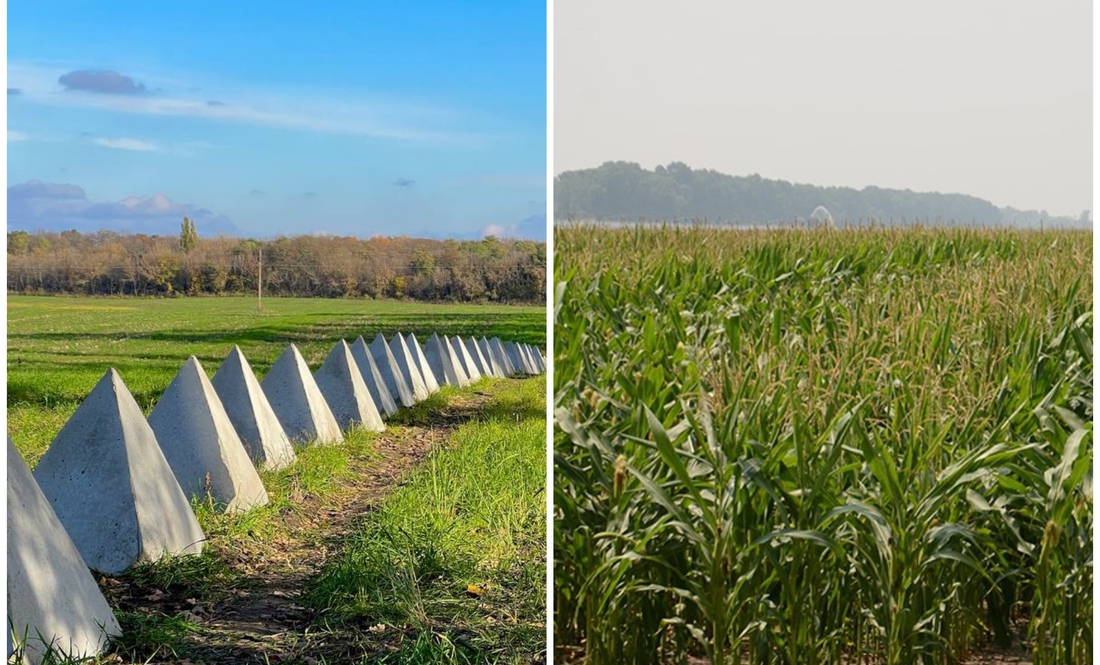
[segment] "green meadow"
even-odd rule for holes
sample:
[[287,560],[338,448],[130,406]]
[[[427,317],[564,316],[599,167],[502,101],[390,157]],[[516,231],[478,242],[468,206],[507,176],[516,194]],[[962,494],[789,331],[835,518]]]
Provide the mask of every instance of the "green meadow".
[[[117,578],[96,575],[125,632],[96,663],[199,662],[209,663],[272,662],[309,665],[328,663],[526,663],[545,659],[546,647],[546,379],[539,377],[485,378],[465,388],[446,387],[388,419],[384,433],[350,429],[342,446],[296,445],[298,460],[285,470],[261,472],[271,503],[228,517],[208,497],[191,500],[208,541],[201,556],[171,558],[138,566]],[[8,396],[9,433],[31,468],[108,367],[116,367],[143,409],[148,413],[185,359],[194,354],[211,376],[234,344],[239,345],[261,378],[288,343],[295,343],[314,370],[337,340],[412,332],[423,342],[435,333],[495,337],[545,346],[545,309],[537,307],[414,304],[399,302],[268,298],[259,312],[252,298],[177,299],[9,297]]]
[[453,305],[341,299],[267,298],[259,312],[255,298],[187,298],[159,299],[8,296],[8,433],[32,467],[75,409],[110,366],[116,368],[141,407],[148,413],[181,364],[190,356],[196,356],[211,376],[234,344],[239,346],[260,378],[289,342],[297,345],[312,369],[318,367],[337,339],[346,338],[349,343],[361,334],[369,342],[376,334],[414,333],[422,343],[432,334],[495,336],[545,347],[545,308],[522,306]]

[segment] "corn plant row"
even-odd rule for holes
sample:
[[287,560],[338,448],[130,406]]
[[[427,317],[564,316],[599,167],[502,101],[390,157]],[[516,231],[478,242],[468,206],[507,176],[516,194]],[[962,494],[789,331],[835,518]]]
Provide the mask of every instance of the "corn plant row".
[[885,663],[954,663],[992,645],[1026,644],[1036,664],[1092,662],[1092,242],[1091,233],[961,229],[733,231],[699,227],[567,228],[556,233],[555,390],[555,642],[581,648],[589,664],[684,662],[694,655],[713,663]]

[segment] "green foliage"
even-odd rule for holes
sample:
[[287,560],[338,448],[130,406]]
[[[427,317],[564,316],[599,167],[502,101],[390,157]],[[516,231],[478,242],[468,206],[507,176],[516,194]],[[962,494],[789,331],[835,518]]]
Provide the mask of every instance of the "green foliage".
[[[342,555],[326,566],[311,585],[311,602],[325,623],[397,626],[414,630],[414,639],[403,641],[400,651],[392,655],[392,662],[524,663],[545,648],[545,507],[546,467],[545,380],[538,377],[519,382],[513,389],[497,392],[478,419],[459,428],[444,449],[438,449],[398,490],[368,515],[347,542]],[[483,591],[480,595],[467,593],[471,583]],[[463,632],[448,628],[456,624],[467,627]],[[505,624],[495,619],[501,615],[510,618]]]
[[710,663],[880,663],[902,665],[953,662],[990,641],[1019,641],[1021,620],[1036,664],[1090,662],[1092,645],[1092,239],[1090,233],[956,230],[736,231],[673,226],[648,229],[571,227],[556,234],[555,389],[555,631],[560,644],[584,645],[588,664],[685,662],[690,654],[705,655]]
[[14,231],[8,233],[8,254],[26,254],[30,248],[30,235],[25,231]]
[[198,234],[194,222],[185,216],[182,221],[179,245],[182,252],[186,254],[192,251],[195,247],[198,241]]
[[32,467],[78,405],[110,366],[117,368],[142,409],[149,411],[185,360],[194,354],[211,376],[235,343],[240,347],[261,378],[288,343],[295,343],[313,368],[318,367],[337,339],[363,336],[369,341],[380,332],[389,337],[396,332],[413,333],[426,340],[431,334],[500,337],[545,346],[545,309],[538,307],[475,305],[439,305],[401,302],[279,298],[265,299],[263,313],[257,312],[253,298],[149,299],[74,298],[10,296],[8,300],[8,424],[10,436]]

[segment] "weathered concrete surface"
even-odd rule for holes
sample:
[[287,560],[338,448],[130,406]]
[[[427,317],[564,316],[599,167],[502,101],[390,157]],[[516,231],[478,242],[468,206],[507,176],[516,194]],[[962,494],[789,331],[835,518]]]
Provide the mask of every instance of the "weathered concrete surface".
[[363,337],[359,336],[351,346],[351,352],[369,392],[380,413],[385,417],[393,415],[398,409],[394,396],[387,385],[379,368],[370,350]]
[[459,365],[459,361],[455,356],[453,350],[444,338],[440,338],[437,334],[433,334],[427,344],[426,359],[431,370],[440,377],[447,385],[456,386],[464,386],[469,384],[469,380]]
[[290,344],[272,366],[260,384],[287,435],[291,439],[319,444],[338,443],[344,440],[338,424],[303,358],[295,345]]
[[493,376],[502,378],[507,376],[504,366],[491,346],[488,339],[483,336],[477,343],[482,354],[490,368]]
[[349,348],[345,340],[341,339],[332,349],[314,376],[316,383],[329,406],[338,424],[345,430],[355,426],[371,431],[383,431],[385,426]]
[[520,369],[513,364],[500,338],[494,336],[489,342],[490,349],[494,354],[498,362],[504,370],[506,376],[514,376],[520,373]]
[[393,352],[380,332],[371,343],[369,349],[387,387],[403,407],[412,407],[417,401],[414,395],[413,390],[402,372]]
[[197,359],[193,355],[182,366],[150,413],[148,420],[163,453],[185,494],[203,499],[208,495],[218,504],[224,504],[227,513],[243,512],[268,503],[268,496],[254,465],[236,432],[216,392]]
[[216,372],[211,382],[238,436],[252,460],[267,470],[276,470],[284,468],[295,462],[296,456],[292,445],[245,357],[236,344]]
[[538,347],[533,347],[533,352],[541,374],[547,371],[545,358],[541,351]]
[[482,376],[487,377],[495,376],[493,369],[483,353],[478,341],[474,337],[470,337],[463,341],[470,355],[474,360]]
[[444,380],[442,376],[437,376],[428,363],[425,353],[425,348],[419,342],[414,333],[410,333],[406,339],[407,344],[415,362],[417,368],[420,373],[425,385],[426,390],[430,394],[438,391],[440,387],[440,382]]
[[107,574],[119,574],[138,561],[158,559],[167,554],[200,553],[205,538],[186,497],[163,454],[145,417],[114,368],[106,373],[58,434],[32,474],[88,566]]
[[109,636],[118,636],[121,631],[112,611],[76,548],[9,437],[7,457],[7,615],[9,622],[9,655],[13,638],[23,650],[23,663],[38,665],[49,651],[75,659],[96,656],[102,651]]
[[473,358],[462,340],[459,336],[444,338],[451,347],[462,368],[470,382],[476,382],[482,378],[482,374]]
[[395,360],[399,371],[412,390],[413,397],[416,402],[426,399],[429,394],[414,360],[412,353],[401,333],[396,333],[390,341],[390,349]]

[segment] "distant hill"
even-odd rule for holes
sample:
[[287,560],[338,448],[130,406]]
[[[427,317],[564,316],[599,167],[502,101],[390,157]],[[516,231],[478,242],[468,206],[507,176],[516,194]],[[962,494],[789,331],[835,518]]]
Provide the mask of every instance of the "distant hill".
[[554,179],[554,215],[557,220],[700,220],[749,224],[782,224],[808,219],[818,206],[824,206],[837,223],[875,220],[884,224],[913,223],[1036,226],[1042,223],[1048,226],[1091,227],[1091,218],[1087,215],[1077,218],[1052,216],[1043,211],[1024,211],[998,207],[989,201],[968,195],[866,187],[860,190],[848,187],[823,187],[762,178],[758,175],[732,176],[709,170],[694,170],[678,161],[650,171],[630,162],[607,162],[597,168],[563,172]]

